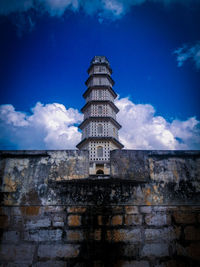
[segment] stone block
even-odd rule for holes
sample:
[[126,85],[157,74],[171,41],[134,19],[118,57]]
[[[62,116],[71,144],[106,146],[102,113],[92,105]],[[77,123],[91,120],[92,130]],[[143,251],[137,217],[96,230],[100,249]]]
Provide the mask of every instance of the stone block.
[[10,215],[13,216],[13,215],[16,216],[21,216],[22,214],[21,208],[23,207],[10,207]]
[[54,217],[53,215],[52,223],[54,227],[63,227],[64,225],[64,215],[55,215]]
[[140,208],[140,212],[143,213],[151,213],[152,211],[152,207],[150,206],[141,206]]
[[126,206],[125,209],[125,213],[128,214],[138,214],[138,207],[136,206]]
[[139,246],[141,245],[137,244],[139,245],[131,244],[125,244],[123,247],[123,255],[126,257],[138,257],[139,255]]
[[200,214],[198,214],[198,221],[200,224]]
[[150,266],[148,262],[146,261],[140,260],[142,261],[121,261],[119,265],[117,266],[130,267],[134,267],[132,266],[137,267],[148,267]]
[[98,215],[97,220],[98,225],[102,225],[100,226],[104,225],[108,225],[106,226],[110,225],[111,221],[111,220],[110,216],[107,215],[107,216]]
[[158,257],[162,257],[167,256],[169,255],[168,246],[167,244],[163,243],[160,243],[156,244],[145,244],[142,250],[141,255],[145,257],[153,257],[151,256]]
[[[101,261],[96,261],[92,262],[92,265],[90,266],[95,267],[104,267],[105,266],[103,262]],[[79,263],[78,266],[76,263],[75,267],[84,267],[84,264],[83,263]]]
[[20,263],[14,262],[11,262],[3,264],[2,263],[1,267],[24,267],[31,266],[26,263]]
[[83,233],[82,231],[74,230],[67,230],[66,232],[67,240],[70,241],[83,241],[84,237],[83,239]]
[[200,245],[199,241],[198,243],[194,242],[196,243],[191,243],[189,247],[187,247],[187,253],[189,256],[190,257],[194,260],[200,261]]
[[20,207],[21,213],[21,215],[28,216],[38,216],[40,213],[40,206],[23,206],[25,207]]
[[9,223],[8,220],[8,216],[6,215],[4,216],[0,216],[0,228],[7,228]]
[[98,225],[103,225],[103,220],[102,215],[100,215],[97,217],[98,223]]
[[9,207],[1,206],[0,209],[0,216],[8,216],[8,217],[12,215],[12,209],[15,207]]
[[87,231],[84,233],[85,241],[89,241],[93,242],[96,241],[100,241],[101,239],[101,229],[94,229],[96,230]]
[[154,265],[153,267],[189,267],[187,262],[182,261],[184,260],[179,259],[177,260],[171,260],[167,261],[169,260],[163,262],[159,264]]
[[23,263],[31,264],[33,260],[34,250],[35,252],[35,246],[30,244],[22,244],[18,245],[6,244],[2,244],[0,250],[0,259],[7,262],[11,261]]
[[177,255],[180,256],[185,256],[186,258],[187,254],[187,249],[180,244],[178,243],[176,243],[175,247]]
[[145,240],[147,241],[154,242],[158,242],[158,240],[169,241],[176,239],[178,239],[180,235],[180,230],[178,234],[178,232],[176,228],[175,230],[173,227],[166,227],[168,228],[154,229],[146,229],[145,232]]
[[33,230],[24,233],[24,240],[29,241],[41,242],[44,241],[58,241],[62,239],[62,230],[58,229],[54,230]]
[[161,226],[170,224],[171,221],[169,216],[166,214],[152,213],[154,214],[149,214],[145,216],[145,221],[147,225]]
[[190,224],[195,223],[196,219],[195,218],[195,214],[193,213],[176,212],[175,213],[174,211],[173,216],[174,218],[176,223],[186,224]]
[[140,229],[134,229],[130,230],[124,229],[118,229],[120,230],[115,230],[107,231],[107,239],[108,241],[117,242],[141,242],[141,233]]
[[33,265],[33,267],[67,267],[66,262],[62,261],[55,261],[51,260],[53,261],[44,261],[46,262],[41,261]]
[[142,215],[137,214],[135,215],[126,215],[125,218],[125,224],[128,225],[141,225],[142,223]]
[[56,222],[64,222],[66,216],[64,215],[66,214],[57,214],[55,215],[54,213],[52,220]]
[[111,225],[115,226],[118,225],[122,225],[123,219],[124,218],[120,215],[114,215],[111,220]]
[[69,258],[73,258],[78,256],[79,254],[79,245],[63,244],[56,244],[52,245],[39,245],[38,250],[38,257],[41,259],[50,259],[65,258],[65,259]]
[[86,211],[86,207],[76,207],[72,206],[74,207],[68,207],[67,210],[68,213],[84,213]]
[[167,206],[154,206],[153,209],[154,212],[167,212],[169,209],[169,207]]
[[20,237],[20,233],[16,231],[6,231],[5,233],[4,231],[2,238],[2,242],[8,242],[15,243],[19,241]]
[[187,240],[193,240],[200,241],[200,227],[187,226],[186,228],[185,226],[184,232],[186,241]]
[[55,205],[57,206],[49,206],[41,207],[42,210],[43,208],[43,213],[57,213],[55,214],[60,213],[64,213],[66,208],[63,206]]
[[56,227],[64,227],[64,222],[59,222],[55,221],[57,222],[52,222],[53,226]]
[[24,221],[25,221],[23,216],[13,216],[9,219],[11,220],[10,223],[9,229],[11,230],[24,231]]
[[123,213],[123,206],[113,206],[112,208],[112,212],[115,213]]
[[36,219],[29,221],[26,222],[25,227],[27,229],[31,229],[29,230],[33,229],[42,228],[46,228],[50,226],[51,224],[51,220],[48,218],[44,218],[42,219],[37,219],[36,221]]
[[94,231],[94,238],[93,236],[94,240],[99,241],[101,240],[101,229],[98,229]]
[[68,218],[68,225],[70,226],[74,226],[75,227],[76,226],[80,226],[81,224],[81,216],[77,215],[69,215]]

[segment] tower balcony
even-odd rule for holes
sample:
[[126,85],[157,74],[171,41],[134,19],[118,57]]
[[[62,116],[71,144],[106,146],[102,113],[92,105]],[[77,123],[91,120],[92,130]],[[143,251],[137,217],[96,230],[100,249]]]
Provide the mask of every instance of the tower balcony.
[[109,101],[114,102],[115,97],[111,93],[108,89],[104,88],[103,89],[99,88],[98,88],[91,90],[91,91],[87,96],[85,100],[86,100],[86,103],[90,101],[100,100],[103,101]]
[[84,115],[84,119],[89,117],[92,116],[103,117],[107,116],[112,117],[115,119],[116,119],[116,115],[119,111],[119,110],[115,104],[111,101],[107,100],[95,100],[87,102],[81,110]]
[[98,143],[95,142],[109,141],[115,145],[116,147],[116,149],[122,149],[124,146],[121,144],[122,143],[115,138],[113,137],[100,137],[94,136],[96,137],[89,137],[82,140],[82,141],[78,143],[76,147],[79,149],[83,149],[81,148],[83,147],[87,144],[91,142],[98,144]]
[[110,75],[102,73],[97,73],[99,74],[95,73],[97,74],[93,74],[89,76],[85,83],[87,87],[103,85],[106,86],[110,86],[111,88],[114,84],[114,80],[110,77]]
[[104,122],[111,122],[117,129],[118,131],[121,127],[121,126],[116,120],[111,117],[97,117],[93,116],[95,117],[90,117],[84,120],[78,127],[82,130],[91,122],[95,122],[99,123]]
[[109,68],[105,65],[101,65],[103,64],[99,65],[91,66],[89,70],[88,71],[89,76],[93,75],[94,74],[106,74],[110,76],[112,73],[111,69]]
[[89,96],[90,96],[91,92],[94,90],[105,90],[109,92],[113,97],[114,99],[118,96],[117,95],[113,89],[112,90],[112,86],[106,85],[91,85],[93,86],[89,86],[85,92],[84,91],[83,97],[86,98]]

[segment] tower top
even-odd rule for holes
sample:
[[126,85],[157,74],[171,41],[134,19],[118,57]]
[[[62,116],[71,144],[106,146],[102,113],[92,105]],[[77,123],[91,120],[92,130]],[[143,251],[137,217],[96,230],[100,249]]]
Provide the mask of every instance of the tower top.
[[94,56],[94,57],[91,62],[91,65],[96,64],[103,63],[109,66],[110,66],[110,64],[108,60],[105,56]]
[[94,56],[90,63],[90,65],[88,69],[88,73],[89,73],[93,66],[96,65],[101,65],[106,66],[109,70],[110,74],[112,74],[112,70],[110,66],[110,64],[108,60],[105,56]]

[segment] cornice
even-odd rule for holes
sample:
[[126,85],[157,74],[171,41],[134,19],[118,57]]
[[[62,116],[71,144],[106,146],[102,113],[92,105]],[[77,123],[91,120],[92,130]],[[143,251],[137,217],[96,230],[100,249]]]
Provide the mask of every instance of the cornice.
[[98,90],[104,89],[108,89],[109,91],[113,96],[115,99],[117,96],[117,95],[114,90],[113,90],[111,86],[105,85],[96,85],[92,86],[89,86],[86,90],[83,95],[84,98],[86,98],[89,93],[90,93],[92,89],[100,89]]
[[112,137],[89,137],[84,139],[80,142],[79,143],[76,147],[79,149],[81,149],[82,146],[90,141],[98,141],[96,140],[102,141],[103,139],[103,141],[107,140],[111,141],[117,145],[119,149],[122,149],[124,147],[116,138]]
[[87,87],[88,85],[88,83],[92,78],[100,76],[101,77],[105,76],[106,77],[109,79],[112,85],[113,86],[115,82],[114,81],[111,76],[105,73],[94,73],[96,74],[91,74],[88,78],[85,83]]
[[109,116],[105,117],[105,116],[100,117],[92,116],[93,117],[89,117],[84,120],[78,127],[81,129],[83,129],[83,127],[91,121],[98,120],[103,121],[101,120],[106,121],[104,120],[108,121],[111,121],[118,129],[118,131],[121,127],[121,126],[116,120]]
[[92,63],[88,69],[87,71],[88,75],[92,67],[96,65],[105,66],[109,69],[109,70],[112,75],[112,69],[111,68],[107,63],[103,62],[100,62],[96,63]]
[[112,101],[108,100],[93,100],[89,101],[82,107],[81,112],[85,113],[83,112],[92,104],[102,104],[100,103],[105,104],[109,104],[115,111],[117,114],[119,111],[119,109],[117,107]]

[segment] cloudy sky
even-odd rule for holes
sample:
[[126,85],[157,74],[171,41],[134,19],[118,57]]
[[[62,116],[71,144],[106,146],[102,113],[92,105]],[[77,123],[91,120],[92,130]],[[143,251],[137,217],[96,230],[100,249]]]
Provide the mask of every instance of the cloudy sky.
[[82,121],[83,117],[80,110],[84,103],[82,95],[86,88],[84,83],[87,78],[87,69],[94,55],[105,55],[109,60],[113,70],[114,88],[118,95],[116,104],[119,108],[118,121],[123,125],[119,133],[121,142],[129,149],[200,149],[200,10],[200,0],[42,0],[0,0],[0,149],[73,149],[80,140],[81,136],[77,126]]

